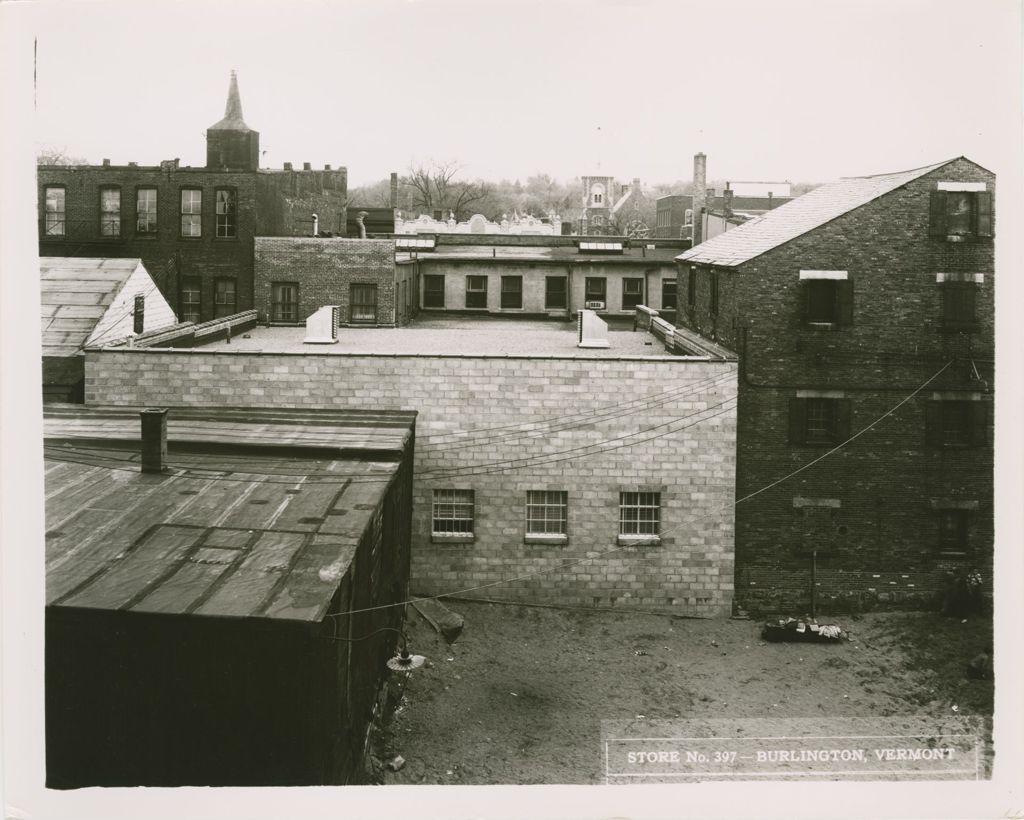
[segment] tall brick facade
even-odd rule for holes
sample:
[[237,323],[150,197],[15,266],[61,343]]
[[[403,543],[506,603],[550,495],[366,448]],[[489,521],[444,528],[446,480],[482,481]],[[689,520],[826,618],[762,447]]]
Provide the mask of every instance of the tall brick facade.
[[[733,582],[733,503],[735,443],[735,363],[665,356],[589,358],[559,357],[232,353],[200,349],[189,351],[90,351],[86,358],[86,403],[149,406],[217,406],[365,408],[418,410],[412,557],[413,592],[435,595],[524,576],[521,580],[467,593],[482,597],[583,605],[642,606],[689,614],[726,614],[731,610]],[[622,493],[660,493],[660,544],[619,543],[620,497]],[[567,526],[565,539],[529,539],[525,530],[527,491],[566,492]],[[447,539],[434,535],[434,490],[473,491],[472,537]]]
[[[709,264],[715,245],[698,246],[680,258],[678,323],[740,351],[736,519],[737,601],[755,611],[809,606],[813,586],[820,608],[925,604],[948,583],[948,575],[978,570],[989,587],[992,570],[994,262],[990,225],[952,236],[935,229],[933,213],[945,189],[963,189],[987,200],[994,195],[994,175],[962,157],[939,166],[811,230],[735,265]],[[833,321],[808,322],[815,286],[835,293],[838,307]],[[834,435],[808,444],[808,410],[833,412]],[[827,453],[836,443],[868,427],[872,428],[811,468],[751,498],[743,499]],[[950,315],[951,298],[966,287],[969,315]],[[973,205],[972,219],[986,218],[980,201]],[[732,234],[734,244],[746,227]]]

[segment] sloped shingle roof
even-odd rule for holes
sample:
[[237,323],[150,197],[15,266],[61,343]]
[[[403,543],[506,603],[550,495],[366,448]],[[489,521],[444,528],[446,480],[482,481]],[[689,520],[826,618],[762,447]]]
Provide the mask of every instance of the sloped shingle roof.
[[723,233],[675,257],[680,261],[729,267],[740,265],[820,226],[952,161],[952,159],[917,169],[873,176],[844,178],[821,186],[732,230]]
[[64,257],[42,257],[40,261],[42,352],[44,356],[72,356],[81,349],[131,275],[142,264],[139,258],[123,259]]

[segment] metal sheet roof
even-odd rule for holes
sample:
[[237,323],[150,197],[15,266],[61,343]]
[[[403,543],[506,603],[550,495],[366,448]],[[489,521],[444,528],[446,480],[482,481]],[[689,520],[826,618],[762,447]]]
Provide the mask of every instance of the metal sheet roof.
[[728,267],[738,266],[820,226],[952,161],[948,160],[921,168],[874,176],[845,178],[821,186],[732,230],[722,233],[676,257],[679,261]]

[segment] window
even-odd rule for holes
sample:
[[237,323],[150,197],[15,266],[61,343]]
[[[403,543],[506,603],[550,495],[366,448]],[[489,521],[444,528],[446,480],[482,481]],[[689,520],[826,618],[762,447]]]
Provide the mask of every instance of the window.
[[789,443],[811,445],[834,445],[845,441],[850,436],[850,401],[844,398],[818,397],[799,397],[790,400],[789,427]]
[[660,530],[660,492],[620,492],[619,536],[657,536]]
[[475,275],[466,277],[466,284],[465,307],[483,309],[487,308],[487,276]]
[[977,285],[972,282],[945,282],[940,285],[941,295],[941,314],[940,325],[941,329],[949,331],[970,331],[976,328],[976,305]]
[[937,190],[931,192],[929,235],[956,241],[974,237],[991,237],[993,232],[992,193],[986,190]]
[[444,275],[425,274],[423,278],[423,306],[426,308],[445,308],[445,279]]
[[377,284],[351,284],[350,289],[350,322],[360,322],[377,323]]
[[623,278],[622,283],[622,310],[632,310],[643,301],[644,279],[640,278]]
[[183,277],[180,291],[181,321],[197,323],[201,322],[201,279],[197,277]]
[[940,509],[937,511],[938,517],[938,549],[940,553],[946,554],[961,555],[966,553],[968,549],[969,519],[970,510],[964,509]]
[[803,303],[802,308],[803,323],[808,326],[843,326],[852,324],[852,282],[847,279],[831,279],[827,278],[813,279],[801,279],[801,287]]
[[567,491],[552,491],[538,490],[527,492],[526,517],[526,535],[545,536],[565,536],[567,532]]
[[270,322],[286,322],[293,323],[299,321],[298,294],[298,283],[272,283],[272,297]]
[[605,302],[606,298],[606,278],[602,277],[586,277],[585,282],[585,302],[596,301]]
[[522,276],[501,276],[501,309],[522,309]]
[[100,189],[100,235],[106,237],[119,237],[121,233],[121,216],[120,212],[121,202],[121,192],[119,188],[107,187]]
[[202,191],[198,189],[181,189],[180,219],[180,236],[185,237],[201,237],[202,233],[201,221],[202,203]]
[[687,293],[687,301],[688,307],[693,308],[696,304],[697,267],[691,266],[688,272]]
[[233,315],[237,312],[236,307],[236,279],[220,278],[215,280],[214,287],[214,318],[220,318]]
[[66,192],[64,186],[48,186],[44,189],[45,209],[44,235],[48,237],[63,237],[66,233]]
[[719,312],[719,274],[716,270],[709,273],[709,287],[710,291],[709,300],[709,311],[712,316],[717,316]]
[[138,188],[137,192],[136,213],[136,235],[154,235],[157,231],[157,188]]
[[987,442],[987,431],[988,415],[986,403],[982,401],[946,399],[929,401],[926,410],[926,438],[929,446],[939,448],[955,448],[984,446]]
[[562,310],[567,309],[567,277],[563,276],[546,276],[545,299],[545,309],[550,310]]
[[662,279],[662,290],[661,309],[665,311],[675,311],[677,308],[677,280],[673,279]]
[[433,535],[471,537],[474,531],[474,492],[470,490],[445,489],[446,490],[433,490],[432,522]]
[[220,238],[235,238],[237,234],[236,214],[237,208],[237,195],[234,189],[221,189],[215,191],[216,214],[215,237]]

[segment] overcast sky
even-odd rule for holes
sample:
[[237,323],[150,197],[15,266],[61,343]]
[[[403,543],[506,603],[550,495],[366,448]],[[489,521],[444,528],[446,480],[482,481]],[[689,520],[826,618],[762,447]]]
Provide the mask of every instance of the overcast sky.
[[541,170],[561,179],[597,172],[654,182],[691,178],[693,153],[707,152],[710,178],[813,181],[914,167],[963,154],[998,172],[1001,155],[1019,133],[1017,0],[728,0],[566,0],[486,2],[455,0],[324,0],[317,2],[43,2],[38,31],[37,135],[40,142],[95,161],[154,163],[172,157],[197,166],[205,161],[204,129],[222,117],[230,69],[238,71],[246,123],[261,132],[262,166],[279,167],[284,162],[345,165],[353,186],[379,179],[419,158],[455,159],[474,177],[523,179]]

